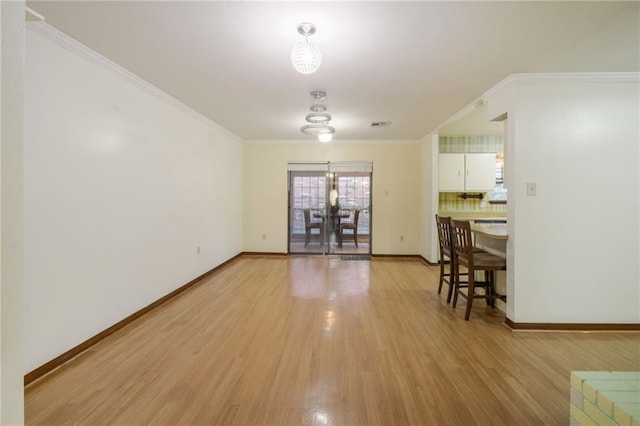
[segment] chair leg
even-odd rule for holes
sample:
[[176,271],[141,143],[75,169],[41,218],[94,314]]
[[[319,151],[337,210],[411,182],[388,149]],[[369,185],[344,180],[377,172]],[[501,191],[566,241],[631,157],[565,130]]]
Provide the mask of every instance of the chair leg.
[[354,230],[354,240],[356,248],[358,248],[357,230]]
[[309,244],[311,236],[310,229],[307,228],[305,234],[305,247]]
[[489,271],[488,278],[489,284],[490,282],[488,289],[489,287],[490,302],[490,306],[495,309],[495,293],[496,295],[495,288],[495,272],[493,271]]
[[465,313],[465,320],[469,320],[470,315],[473,301],[474,291],[474,275],[475,271],[471,268],[469,268],[468,283],[467,301]]
[[[484,289],[485,293],[485,297],[486,305],[488,306],[492,306],[492,294],[491,289],[489,284],[486,284]],[[484,272],[484,277],[485,283],[489,283],[490,281],[490,271],[486,270]]]
[[453,259],[450,260],[449,275],[449,288],[448,290],[446,302],[450,303],[452,296],[456,280],[455,270],[454,265]]
[[441,256],[440,261],[440,274],[438,290],[438,294],[441,294],[441,292],[443,284],[445,271],[444,268],[444,260],[443,256]]
[[453,292],[454,292],[453,297],[452,307],[455,309],[457,305],[458,296],[459,292],[459,282],[460,284],[459,275],[459,266],[457,263],[453,266],[454,270],[454,274],[453,281],[452,285],[454,289]]

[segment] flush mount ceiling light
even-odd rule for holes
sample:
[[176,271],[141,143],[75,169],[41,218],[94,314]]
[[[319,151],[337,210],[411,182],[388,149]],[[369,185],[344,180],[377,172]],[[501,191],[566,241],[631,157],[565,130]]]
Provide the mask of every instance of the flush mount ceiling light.
[[316,30],[315,26],[310,23],[306,22],[298,25],[297,30],[305,38],[296,42],[291,53],[291,58],[292,64],[295,70],[303,74],[310,74],[316,72],[320,66],[321,62],[321,52],[315,43],[309,40],[309,36],[315,34]]
[[326,124],[330,122],[332,118],[330,114],[326,112],[326,106],[321,104],[313,104],[310,108],[312,112],[307,114],[305,118],[307,122],[314,124]]

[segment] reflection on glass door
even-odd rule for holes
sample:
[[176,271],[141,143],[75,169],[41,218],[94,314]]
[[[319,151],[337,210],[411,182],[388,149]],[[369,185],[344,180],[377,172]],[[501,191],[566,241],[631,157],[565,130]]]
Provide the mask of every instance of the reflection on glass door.
[[371,163],[312,163],[305,166],[297,164],[293,168],[290,163],[289,178],[289,234],[288,239],[289,253],[326,254],[371,254],[371,183],[372,171]]
[[336,177],[340,212],[347,217],[340,219],[338,252],[342,253],[371,254],[371,172],[335,172]]
[[327,242],[325,222],[325,215],[327,195],[327,179],[326,172],[320,171],[289,171],[289,253],[312,253],[323,254],[327,251],[325,246]]

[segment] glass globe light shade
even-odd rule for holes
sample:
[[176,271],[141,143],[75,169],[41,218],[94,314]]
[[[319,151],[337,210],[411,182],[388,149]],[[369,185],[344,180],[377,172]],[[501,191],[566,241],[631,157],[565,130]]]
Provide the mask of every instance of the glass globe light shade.
[[311,74],[315,72],[319,69],[321,62],[321,53],[317,45],[305,37],[305,38],[296,42],[291,53],[291,58],[292,64],[295,70],[303,74]]

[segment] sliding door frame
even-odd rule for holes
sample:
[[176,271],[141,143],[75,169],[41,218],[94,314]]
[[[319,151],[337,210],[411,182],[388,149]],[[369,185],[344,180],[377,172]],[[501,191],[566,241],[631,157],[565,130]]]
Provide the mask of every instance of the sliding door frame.
[[[287,197],[288,206],[287,248],[288,254],[308,254],[325,255],[350,253],[372,255],[372,196],[373,162],[330,162],[288,162]],[[347,248],[339,241],[341,220],[352,222],[355,217],[355,210],[359,210],[359,228],[368,229],[368,234],[362,234],[359,246],[349,244]],[[350,201],[354,194],[347,194],[346,189],[336,185],[342,173],[347,176],[365,176],[359,202]],[[314,178],[322,177],[323,173],[325,178],[324,182],[320,187],[318,182],[310,181],[314,186],[300,188],[300,180],[294,186],[294,179],[307,177]],[[303,215],[307,208],[309,217],[314,226],[307,231]],[[339,191],[338,199],[344,210],[340,210],[341,205],[331,206],[337,193],[331,189]],[[318,190],[322,186],[325,200],[318,200]],[[367,205],[362,205],[362,196],[365,192],[368,196]],[[305,192],[311,199],[308,203],[298,197],[303,197]],[[305,233],[311,232],[311,239]],[[325,235],[316,233],[317,229]],[[363,227],[363,219],[367,220]],[[314,191],[314,196],[308,193]]]

